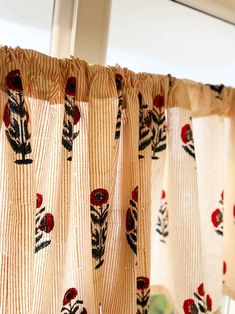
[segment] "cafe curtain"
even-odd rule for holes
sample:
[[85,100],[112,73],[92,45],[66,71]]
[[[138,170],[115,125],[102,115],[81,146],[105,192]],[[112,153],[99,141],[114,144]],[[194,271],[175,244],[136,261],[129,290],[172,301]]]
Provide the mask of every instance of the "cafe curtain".
[[235,94],[234,88],[199,83],[162,75],[142,73],[137,74],[127,69],[118,67],[91,66],[78,58],[56,59],[31,50],[15,49],[4,47],[0,49],[0,174],[0,312],[8,314],[56,314],[60,313],[119,314],[147,314],[151,293],[164,293],[170,298],[178,314],[214,313],[219,310],[222,293],[235,299]]

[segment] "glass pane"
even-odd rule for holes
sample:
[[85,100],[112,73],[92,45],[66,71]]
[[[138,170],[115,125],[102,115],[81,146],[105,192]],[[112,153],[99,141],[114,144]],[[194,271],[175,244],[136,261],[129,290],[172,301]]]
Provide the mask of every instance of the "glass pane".
[[0,8],[1,6],[0,15],[0,45],[3,46],[7,45],[13,47],[19,46],[22,48],[26,48],[36,50],[48,54],[50,53],[50,41],[53,12],[53,6],[54,0],[42,0],[38,1],[26,0],[0,0]]

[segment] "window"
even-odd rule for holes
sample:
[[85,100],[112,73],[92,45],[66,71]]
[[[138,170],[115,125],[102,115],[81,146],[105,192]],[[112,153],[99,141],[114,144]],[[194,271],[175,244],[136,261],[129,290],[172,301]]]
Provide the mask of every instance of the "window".
[[24,0],[19,1],[17,0],[7,0],[9,1],[0,0],[0,8],[1,6],[0,15],[0,45],[4,46],[5,45],[13,47],[19,46],[22,48],[26,48],[36,50],[48,54],[50,53],[50,46],[51,28],[53,12],[53,0],[42,0],[38,1]]

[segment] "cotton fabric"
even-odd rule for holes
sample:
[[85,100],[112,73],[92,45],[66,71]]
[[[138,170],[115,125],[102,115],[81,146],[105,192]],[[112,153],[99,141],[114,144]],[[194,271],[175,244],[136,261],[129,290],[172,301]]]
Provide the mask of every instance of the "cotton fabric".
[[99,313],[108,314],[146,314],[148,309],[150,292],[165,292],[172,301],[177,313],[213,313],[218,310],[223,292],[235,300],[235,195],[234,191],[235,165],[235,125],[234,88],[208,85],[162,75],[142,73],[137,74],[119,67],[91,66],[79,59],[56,59],[31,50],[0,48],[0,99],[1,103],[0,158],[1,179],[0,184],[0,250],[1,254],[0,283],[0,312],[11,314]]

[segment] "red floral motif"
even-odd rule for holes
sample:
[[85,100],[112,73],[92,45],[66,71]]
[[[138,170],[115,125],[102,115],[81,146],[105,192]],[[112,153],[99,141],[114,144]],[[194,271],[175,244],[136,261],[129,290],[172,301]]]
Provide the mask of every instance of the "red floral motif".
[[102,188],[99,188],[92,191],[90,196],[90,200],[91,206],[90,204],[91,226],[91,234],[92,252],[92,256],[95,263],[95,269],[99,268],[104,264],[105,245],[107,237],[108,221],[108,212],[109,204],[107,203],[109,198],[109,194],[107,190]]
[[218,208],[212,213],[211,218],[212,222],[215,227],[218,227],[223,221],[223,215],[220,209]]
[[222,191],[221,195],[221,199],[223,202],[224,198],[224,191]]
[[197,314],[198,312],[198,310],[195,304],[193,299],[187,299],[189,300],[185,300],[183,305],[184,313],[187,314]]
[[41,207],[43,201],[43,197],[42,194],[37,193],[36,196],[36,207],[39,208]]
[[[10,111],[9,107],[8,102],[7,102],[4,109],[3,118],[4,123],[6,128],[8,128],[8,127],[10,123]],[[26,110],[26,121],[28,124],[29,118],[29,114]]]
[[[188,154],[195,159],[195,149],[194,144],[193,135],[192,131],[191,126],[190,124],[186,124],[182,127],[181,132],[181,139],[183,143],[182,147],[185,151]],[[191,117],[190,118],[191,120]]]
[[[223,275],[225,275],[227,271],[227,265],[225,261],[223,261]],[[223,277],[222,283],[224,284],[225,283],[225,279]]]
[[227,269],[227,265],[225,261],[223,263],[223,274],[226,274]]
[[65,148],[67,151],[67,159],[68,161],[72,161],[73,149],[73,144],[75,140],[78,136],[80,132],[78,128],[76,128],[76,132],[74,126],[77,125],[81,117],[79,108],[75,103],[76,83],[76,78],[74,77],[69,77],[67,81],[65,89],[64,106],[64,118],[63,122],[62,139],[62,144]]
[[7,104],[5,106],[3,116],[3,120],[6,128],[8,128],[8,127],[10,123],[10,112],[8,104],[8,101]]
[[154,100],[153,103],[156,108],[161,109],[163,106],[164,108],[164,97],[161,95],[157,95]]
[[202,282],[198,287],[197,289],[197,293],[193,293],[196,299],[188,299],[184,301],[183,305],[184,313],[187,314],[207,313],[211,311],[212,311],[212,302],[211,298],[209,294],[206,294],[206,298],[204,299],[205,294],[204,285]]
[[147,277],[140,276],[138,277],[137,278],[137,290],[143,290],[149,288],[149,278]]
[[28,124],[29,118],[29,114],[26,110],[26,121]]
[[193,139],[191,127],[189,124],[187,124],[183,126],[181,130],[181,137],[182,141],[186,144],[191,141],[193,141]]
[[[31,135],[29,131],[27,123],[29,119],[23,96],[23,90],[22,83],[19,70],[12,70],[6,77],[6,82],[8,89],[8,103],[5,108],[3,118],[6,128],[5,133],[8,141],[11,147],[16,154],[15,157],[16,157],[15,164],[30,164],[34,161],[30,158],[27,158],[29,154],[31,154],[32,150],[30,141]],[[11,114],[14,114],[14,118],[11,120]]]
[[63,303],[64,306],[71,302],[74,298],[75,299],[78,293],[76,289],[75,288],[71,288],[67,290],[64,296]]
[[73,109],[73,124],[75,125],[79,122],[81,115],[80,117],[80,112],[78,107],[76,106],[74,106]]
[[53,230],[54,226],[54,218],[52,214],[50,213],[49,213],[45,214],[45,215],[40,222],[40,224],[38,228],[39,229],[44,232],[49,233]]
[[134,219],[132,215],[131,209],[129,207],[126,213],[126,228],[127,232],[129,232],[134,229],[135,225],[135,223]]
[[99,188],[93,191],[92,192],[90,196],[90,201],[92,205],[97,206],[101,206],[107,203],[109,198],[109,194],[107,190],[102,188]]
[[220,207],[215,209],[212,213],[211,215],[211,219],[212,223],[213,224],[215,228],[215,232],[218,234],[223,236],[223,219],[224,203],[223,198],[224,200],[224,193],[222,190],[221,197],[221,198],[219,202],[220,203]]
[[115,79],[116,85],[118,92],[122,87],[122,82],[123,78],[121,74],[116,74]]
[[165,191],[163,190],[162,189],[161,199],[165,199],[166,195]]
[[87,311],[85,307],[80,308],[80,304],[81,306],[83,305],[83,301],[77,299],[78,293],[76,289],[75,288],[71,288],[66,291],[66,292],[63,299],[63,306],[61,310],[61,312],[71,314],[79,313],[82,314],[87,314]]
[[167,134],[166,129],[167,129],[166,122],[166,114],[164,108],[164,97],[161,95],[157,95],[154,99],[153,103],[153,107],[151,112],[149,112],[149,124],[151,127],[152,135],[151,142],[152,154],[151,158],[155,160],[159,159],[161,155],[160,153],[164,151],[166,148],[167,143],[166,142],[167,138]]
[[43,249],[50,245],[51,241],[52,240],[47,238],[49,237],[45,237],[45,233],[49,233],[53,230],[54,226],[54,218],[52,214],[50,213],[45,213],[46,209],[46,207],[41,207],[41,206],[43,202],[43,195],[38,193],[36,193],[36,206],[37,208],[35,225],[35,253],[36,253],[42,249]]
[[22,92],[23,90],[22,84],[20,71],[17,69],[8,73],[7,78],[6,76],[6,81],[8,89],[11,89],[18,92]]
[[233,211],[233,215],[235,219],[235,206],[234,204]]
[[75,96],[76,86],[76,78],[74,77],[69,77],[67,81],[66,87],[65,89],[65,93],[66,95]]
[[204,284],[202,283],[198,288],[198,293],[200,296],[204,296],[205,294],[204,288]]
[[212,310],[212,301],[210,296],[208,294],[206,297],[207,310],[210,311]]
[[147,314],[149,305],[149,297],[150,293],[149,284],[149,278],[147,277],[146,277],[141,276],[137,277],[137,313]]
[[132,199],[136,202],[138,202],[138,186],[136,186],[134,190],[132,192]]

